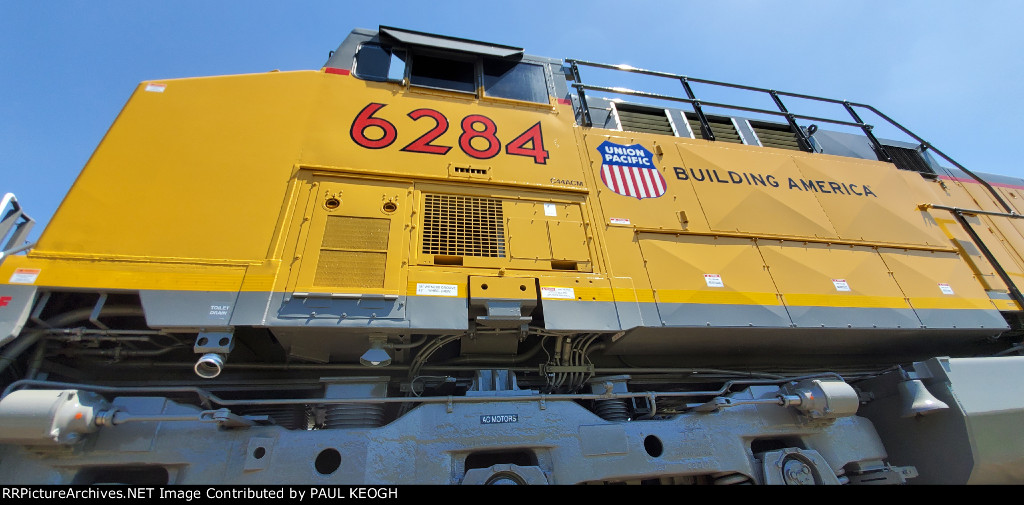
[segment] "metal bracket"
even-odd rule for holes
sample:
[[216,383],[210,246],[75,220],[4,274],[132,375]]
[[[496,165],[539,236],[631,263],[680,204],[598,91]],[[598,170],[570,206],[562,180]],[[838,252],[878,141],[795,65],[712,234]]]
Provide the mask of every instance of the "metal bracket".
[[98,320],[100,314],[107,299],[107,293],[101,294],[94,307],[89,318],[89,321],[98,328],[105,330],[109,330],[108,326]]
[[914,466],[905,466],[903,467],[888,467],[882,470],[878,471],[852,475],[848,476],[850,484],[878,485],[881,484],[905,484],[908,479],[918,477],[918,472]]
[[560,366],[556,365],[540,364],[539,367],[539,371],[542,376],[551,373],[586,373],[593,374],[595,369],[594,366],[590,364],[579,366]]
[[250,427],[256,425],[258,421],[266,421],[268,416],[260,416],[244,417],[231,413],[230,409],[224,409],[210,410],[202,411],[199,416],[199,422],[216,422],[222,427],[227,428]]
[[41,294],[36,304],[36,306],[30,316],[30,320],[39,326],[45,328],[52,328],[52,326],[41,318],[41,315],[50,299],[51,294],[49,291]]
[[732,399],[721,397],[717,397],[693,409],[697,412],[714,412],[722,408],[732,406]]
[[9,255],[32,248],[36,243],[24,244],[35,221],[24,212],[13,193],[6,193],[0,201],[0,213],[10,205],[10,210],[0,217],[0,244],[5,236],[11,236],[5,245],[0,246],[0,263]]
[[194,347],[194,352],[200,354],[212,353],[227,354],[231,352],[234,346],[233,333],[230,331],[222,331],[218,332],[208,331],[203,331],[198,334]]

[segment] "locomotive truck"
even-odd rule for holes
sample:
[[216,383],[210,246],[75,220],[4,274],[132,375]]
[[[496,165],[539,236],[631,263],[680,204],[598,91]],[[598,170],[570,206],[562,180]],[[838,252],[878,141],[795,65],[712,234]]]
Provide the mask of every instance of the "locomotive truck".
[[[384,26],[353,31],[320,69],[141,82],[35,243],[25,241],[33,221],[12,194],[4,197],[0,236],[9,236],[0,264],[0,480],[8,484],[879,484],[1024,482],[1024,396],[1012,385],[1024,382],[1021,335],[1024,271],[1024,179],[972,172],[882,112],[865,104],[589,61],[532,56],[517,47]],[[645,91],[584,80],[595,74],[655,80],[671,91]],[[717,99],[716,89],[751,94],[774,105],[762,108]],[[796,104],[828,105],[840,114],[808,114]],[[890,140],[874,133],[880,123],[908,139]]]

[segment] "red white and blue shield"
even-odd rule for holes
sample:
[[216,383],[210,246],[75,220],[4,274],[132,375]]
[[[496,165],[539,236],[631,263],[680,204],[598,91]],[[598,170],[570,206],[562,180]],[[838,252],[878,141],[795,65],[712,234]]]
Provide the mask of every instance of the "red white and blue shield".
[[603,183],[611,190],[619,195],[641,199],[646,198],[656,198],[665,194],[667,185],[665,180],[653,163],[653,154],[640,144],[626,145],[616,144],[605,140],[597,149],[602,157],[601,178]]

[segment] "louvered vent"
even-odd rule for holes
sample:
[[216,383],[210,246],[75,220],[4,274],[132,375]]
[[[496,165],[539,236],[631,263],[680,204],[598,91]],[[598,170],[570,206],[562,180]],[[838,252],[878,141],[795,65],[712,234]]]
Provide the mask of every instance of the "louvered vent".
[[911,149],[885,145],[884,149],[898,169],[907,170],[918,172],[927,177],[935,177],[935,172],[927,163],[921,153],[915,149]]
[[377,288],[384,288],[384,282],[390,226],[390,220],[385,218],[366,218],[343,216],[328,216],[319,256],[314,282],[318,286]]
[[620,123],[624,131],[661,134],[668,135],[674,135],[672,127],[664,109],[641,107],[625,105],[616,105]]
[[796,136],[789,125],[784,124],[768,123],[751,121],[750,124],[763,147],[769,147],[793,150],[802,150],[799,144]]
[[[743,143],[730,118],[719,116],[707,116],[708,121],[717,142],[718,141],[736,143]],[[700,122],[695,114],[687,114],[687,118],[696,139],[704,139]]]
[[505,257],[506,251],[502,205],[501,200],[463,196],[426,194],[425,199],[423,230],[423,253],[435,255],[490,257]]

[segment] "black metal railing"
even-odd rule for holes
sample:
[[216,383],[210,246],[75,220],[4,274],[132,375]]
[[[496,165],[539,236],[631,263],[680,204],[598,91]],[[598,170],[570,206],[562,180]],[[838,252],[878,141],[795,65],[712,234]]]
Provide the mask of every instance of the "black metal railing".
[[[685,103],[690,104],[700,124],[704,140],[716,140],[702,107],[713,107],[785,118],[797,139],[799,146],[806,151],[813,151],[810,138],[806,131],[798,126],[796,119],[859,128],[868,139],[879,160],[889,162],[894,161],[873,132],[873,126],[864,122],[858,113],[858,109],[870,111],[919,143],[921,152],[929,150],[959,169],[986,188],[1008,214],[1017,214],[989,183],[899,123],[870,105],[816,96],[691,77],[669,73],[642,69],[626,65],[613,65],[573,59],[566,59],[579,101],[580,124],[592,128],[593,123],[586,97],[586,90],[598,92]],[[610,87],[585,84],[580,77],[579,66],[585,66],[665,78],[679,81],[687,97],[645,92],[619,87]],[[775,110],[743,106],[735,104],[698,100],[690,83],[698,83],[723,88],[729,88],[767,94],[779,109]],[[792,113],[783,102],[782,97],[795,98],[831,104],[842,105],[853,121]]]

